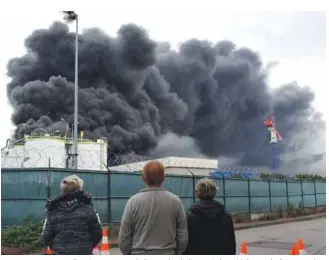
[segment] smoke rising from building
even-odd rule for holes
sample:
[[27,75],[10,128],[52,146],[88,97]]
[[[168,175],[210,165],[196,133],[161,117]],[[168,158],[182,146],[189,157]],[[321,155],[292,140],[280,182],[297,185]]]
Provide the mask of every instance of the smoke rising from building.
[[[280,145],[281,163],[287,167],[299,167],[306,171],[325,168],[325,122],[312,106],[314,94],[310,88],[300,86],[296,83],[290,83],[273,90],[268,87],[267,80],[270,65],[263,64],[258,53],[247,48],[239,48],[230,41],[224,40],[214,44],[209,42],[192,39],[182,44],[177,51],[171,49],[170,44],[166,42],[158,43],[150,39],[145,30],[133,24],[127,24],[119,29],[117,37],[110,37],[97,28],[85,30],[79,37],[79,130],[84,130],[85,137],[95,138],[106,137],[109,142],[109,153],[151,155],[159,156],[172,154],[181,156],[188,155],[216,158],[222,156],[239,159],[241,165],[271,166],[271,149],[269,144],[269,134],[262,123],[267,116],[275,114],[277,126],[284,139]],[[12,121],[16,126],[15,138],[19,138],[33,130],[37,132],[42,127],[50,132],[58,130],[64,135],[66,127],[61,118],[72,124],[74,103],[74,33],[69,32],[67,25],[56,21],[49,29],[36,30],[24,41],[27,52],[24,56],[10,60],[8,64],[8,75],[12,80],[7,86],[7,94],[13,109]],[[293,149],[297,144],[300,149]]]

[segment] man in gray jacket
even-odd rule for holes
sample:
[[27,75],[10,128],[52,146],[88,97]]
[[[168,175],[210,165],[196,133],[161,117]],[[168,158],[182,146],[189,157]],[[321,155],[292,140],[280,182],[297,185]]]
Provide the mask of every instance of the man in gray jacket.
[[129,199],[125,207],[121,223],[119,238],[119,243],[120,249],[123,255],[167,255],[180,254],[186,249],[188,241],[187,222],[183,205],[178,196],[177,196],[163,188],[161,186],[165,179],[164,166],[160,163],[156,161],[151,161],[144,166],[142,178],[147,187],[140,192]]

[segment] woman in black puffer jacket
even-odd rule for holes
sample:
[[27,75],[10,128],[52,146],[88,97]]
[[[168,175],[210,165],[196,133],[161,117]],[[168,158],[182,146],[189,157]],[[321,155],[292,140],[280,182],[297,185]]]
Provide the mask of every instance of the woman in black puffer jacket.
[[188,255],[236,255],[236,244],[235,233],[232,218],[225,209],[222,204],[215,200],[216,193],[218,188],[216,184],[213,180],[206,178],[199,180],[196,186],[196,193],[197,197],[200,201],[195,204],[188,210],[187,215],[189,241],[186,250],[183,254]]
[[60,186],[62,194],[60,196],[50,199],[46,204],[46,218],[42,233],[42,239],[45,245],[48,246],[52,250],[53,254],[62,255],[92,255],[93,248],[99,243],[102,237],[102,232],[99,217],[92,203],[92,198],[90,194],[82,191],[83,181],[78,177],[74,175],[73,176],[69,176],[62,180]]

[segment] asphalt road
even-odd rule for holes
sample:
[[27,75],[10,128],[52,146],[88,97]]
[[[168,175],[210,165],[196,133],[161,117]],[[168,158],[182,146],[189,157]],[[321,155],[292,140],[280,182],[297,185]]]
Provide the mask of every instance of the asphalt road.
[[[288,223],[257,228],[236,231],[237,245],[240,245],[243,241],[247,243],[248,247],[248,254],[253,255],[289,255],[293,243],[297,241],[299,238],[303,239],[307,253],[308,254],[325,255],[326,249],[326,225],[325,218],[322,218],[314,220]],[[250,244],[255,241],[257,243]]]
[[[240,253],[240,246],[242,242],[247,242],[248,255],[289,255],[292,244],[300,238],[304,240],[305,247],[308,255],[326,255],[326,227],[325,218],[321,218],[314,220],[288,223],[257,228],[241,230],[236,231],[237,246],[238,254]],[[118,247],[111,249],[111,255],[120,255],[121,253]]]

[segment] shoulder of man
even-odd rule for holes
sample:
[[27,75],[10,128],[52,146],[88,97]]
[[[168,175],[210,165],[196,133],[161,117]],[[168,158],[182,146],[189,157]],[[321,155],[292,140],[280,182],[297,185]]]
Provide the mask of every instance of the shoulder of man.
[[[127,204],[131,204],[134,205],[140,201],[141,200],[143,200],[144,196],[154,196],[150,193],[144,192],[140,192],[130,197],[130,198],[127,202]],[[168,199],[175,202],[178,205],[182,204],[181,203],[181,201],[179,197],[175,194],[165,189],[164,188],[164,192],[166,195],[167,199]]]
[[136,193],[138,194],[135,194],[129,198],[126,204],[127,205],[131,205],[129,206],[133,205],[140,200],[142,195],[141,193]]
[[166,191],[167,193],[170,197],[171,198],[174,200],[179,201],[177,202],[181,202],[180,198],[179,197],[179,196],[167,190]]
[[183,210],[184,208],[183,204],[182,202],[178,195],[175,194],[169,191],[166,192],[168,192],[168,196],[169,198],[167,199],[170,199],[177,210],[178,211],[180,212],[183,206]]

